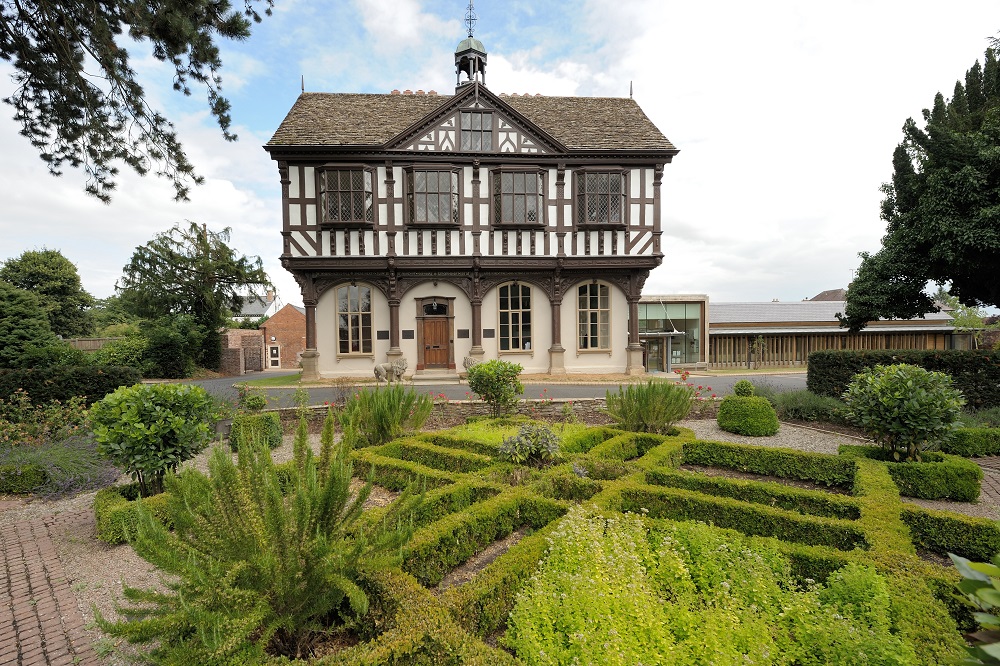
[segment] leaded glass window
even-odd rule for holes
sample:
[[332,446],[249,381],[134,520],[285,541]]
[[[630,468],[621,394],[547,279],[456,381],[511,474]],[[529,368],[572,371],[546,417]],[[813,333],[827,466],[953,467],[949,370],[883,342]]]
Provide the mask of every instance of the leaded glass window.
[[331,223],[362,223],[369,224],[374,221],[373,177],[371,171],[360,169],[324,170],[321,184],[324,221]]
[[580,172],[577,176],[577,222],[582,225],[591,224],[623,224],[625,220],[625,182],[624,175],[620,173]]
[[458,174],[452,171],[434,171],[414,170],[409,173],[408,203],[411,223],[422,224],[459,223],[458,191]]
[[610,317],[611,313],[609,286],[602,284],[586,284],[580,286],[578,290],[578,342],[580,350],[610,350]]
[[543,183],[542,174],[535,172],[500,172],[495,174],[493,182],[494,198],[494,220],[496,224],[536,224],[542,222],[543,202]]
[[515,282],[499,286],[499,327],[498,334],[500,351],[526,351],[531,349],[532,340],[531,329],[531,290],[529,286]]
[[461,150],[466,151],[493,151],[493,114],[489,112],[463,112],[461,114]]
[[371,289],[366,286],[352,286],[341,286],[337,290],[338,346],[339,354],[372,354],[372,326],[371,303]]

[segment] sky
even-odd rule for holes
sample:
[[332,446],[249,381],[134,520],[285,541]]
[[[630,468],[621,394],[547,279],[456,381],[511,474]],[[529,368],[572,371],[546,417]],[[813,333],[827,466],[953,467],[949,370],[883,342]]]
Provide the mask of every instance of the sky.
[[[494,93],[628,97],[630,85],[641,108],[680,151],[664,172],[662,192],[664,262],[647,279],[644,294],[707,294],[712,301],[796,301],[849,284],[861,251],[877,252],[886,227],[879,217],[880,185],[891,178],[891,157],[905,119],[919,116],[940,90],[946,97],[1000,31],[1000,3],[989,1],[866,0],[862,2],[614,0],[478,0],[476,35],[488,50],[487,84]],[[189,203],[175,203],[170,183],[154,176],[139,177],[123,166],[112,204],[106,205],[84,194],[85,174],[72,168],[53,178],[12,119],[13,108],[0,104],[0,182],[4,182],[0,222],[0,262],[32,249],[58,249],[77,266],[85,289],[98,298],[109,297],[135,248],[188,219],[215,229],[231,228],[231,245],[242,254],[260,256],[283,303],[302,304],[297,284],[280,265],[281,237],[280,187],[276,165],[262,149],[300,93],[303,80],[307,92],[387,93],[394,88],[454,92],[454,48],[465,36],[466,0],[339,0],[332,2],[277,0],[274,10],[245,42],[222,42],[223,94],[230,99],[237,143],[225,142],[198,88],[187,98],[171,90],[172,69],[152,58],[148,43],[128,47],[151,105],[167,114],[204,184],[193,188]],[[0,98],[12,94],[11,66],[0,62]]]

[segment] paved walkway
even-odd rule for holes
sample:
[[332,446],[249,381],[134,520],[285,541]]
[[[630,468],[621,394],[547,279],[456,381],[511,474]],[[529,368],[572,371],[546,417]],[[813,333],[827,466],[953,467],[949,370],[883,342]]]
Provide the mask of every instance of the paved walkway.
[[101,662],[91,646],[91,638],[85,628],[83,618],[52,541],[51,532],[60,529],[72,521],[87,520],[87,511],[57,515],[17,522],[0,527],[0,548],[4,557],[0,569],[5,575],[0,585],[0,666],[98,666]]
[[995,506],[1000,506],[1000,456],[993,456],[973,459],[982,467],[984,474],[981,489],[981,495],[979,501],[985,503]]

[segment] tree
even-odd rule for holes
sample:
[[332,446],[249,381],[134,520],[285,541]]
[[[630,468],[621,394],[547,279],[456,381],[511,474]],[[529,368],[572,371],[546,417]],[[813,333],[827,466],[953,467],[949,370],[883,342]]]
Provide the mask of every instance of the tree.
[[912,318],[936,309],[930,296],[924,291],[928,282],[950,283],[950,293],[966,306],[1000,305],[1000,217],[1000,69],[994,49],[987,49],[983,68],[977,62],[966,74],[965,83],[957,82],[950,101],[938,92],[932,108],[923,110],[923,129],[910,117],[903,126],[903,142],[894,150],[892,182],[884,184],[881,217],[888,225],[881,249],[875,254],[861,253],[862,264],[848,290],[845,312],[839,316],[842,325],[856,332],[877,318]]
[[26,251],[16,258],[6,261],[0,268],[0,279],[36,295],[43,310],[47,315],[52,332],[63,337],[75,337],[88,335],[93,332],[93,323],[88,309],[93,305],[94,299],[82,286],[76,266],[58,251],[44,249]]
[[168,0],[144,3],[82,0],[25,0],[0,3],[0,58],[13,63],[16,91],[3,101],[14,107],[14,117],[53,175],[61,175],[62,166],[82,167],[87,175],[86,192],[107,203],[116,185],[117,162],[123,162],[142,176],[152,169],[172,182],[177,200],[187,200],[188,182],[201,183],[187,159],[170,121],[150,106],[132,68],[123,41],[151,42],[153,57],[174,67],[173,89],[190,96],[189,82],[205,85],[210,110],[228,141],[237,138],[230,131],[230,102],[220,95],[222,63],[216,38],[248,39],[252,24],[262,20],[254,5],[262,1],[269,16],[273,0],[246,0],[242,11],[233,9],[229,0]]
[[50,327],[48,319],[45,315],[38,297],[30,292],[16,287],[8,282],[0,280],[0,368],[21,368],[25,358],[41,349],[54,345],[58,342]]
[[[239,311],[248,297],[262,298],[264,292],[271,284],[259,257],[239,256],[228,244],[231,229],[227,228],[218,233],[207,230],[207,226],[189,222],[185,228],[177,224],[169,231],[158,234],[145,245],[137,247],[116,288],[126,310],[139,317],[154,319],[181,314],[191,315],[196,323],[208,333],[216,332],[225,325],[232,311]],[[206,335],[206,348],[210,355],[202,354],[198,361],[211,368],[217,365],[218,336]]]
[[988,315],[978,307],[963,305],[958,299],[947,292],[943,287],[939,287],[933,297],[936,302],[946,306],[952,319],[952,323],[956,331],[972,334],[974,348],[978,348],[982,343],[984,335],[987,330],[997,330],[1000,325],[994,324],[988,324],[984,321]]

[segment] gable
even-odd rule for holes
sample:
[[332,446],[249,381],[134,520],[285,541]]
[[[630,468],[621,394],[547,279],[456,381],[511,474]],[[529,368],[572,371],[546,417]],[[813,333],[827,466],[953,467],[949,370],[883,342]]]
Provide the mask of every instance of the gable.
[[554,138],[538,128],[499,98],[477,84],[473,84],[465,91],[454,97],[450,103],[409,128],[387,144],[388,149],[415,151],[446,152],[507,153],[533,154],[559,152],[562,148]]

